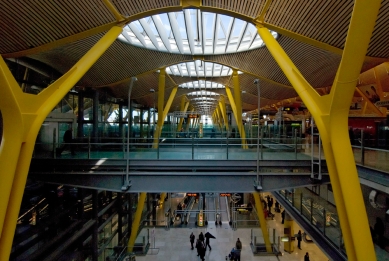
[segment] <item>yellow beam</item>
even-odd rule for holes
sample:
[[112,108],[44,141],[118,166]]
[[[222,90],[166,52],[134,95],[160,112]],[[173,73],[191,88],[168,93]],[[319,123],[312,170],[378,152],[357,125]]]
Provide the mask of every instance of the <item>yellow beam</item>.
[[223,95],[220,100],[220,107],[223,114],[224,122],[225,128],[226,126],[226,131],[230,130],[229,129],[228,119],[226,106],[225,103],[225,98]]
[[158,114],[157,127],[154,131],[154,139],[153,148],[157,148],[158,146],[159,137],[162,130],[164,119],[164,104],[165,84],[166,72],[165,68],[161,68],[159,76],[158,91]]
[[104,3],[110,11],[115,17],[118,22],[121,22],[125,20],[125,17],[121,15],[113,4],[108,0],[103,0]]
[[[365,93],[361,91],[357,86],[355,89],[361,96],[362,96],[364,101],[366,105],[364,106],[366,110],[366,106],[368,107],[375,113],[379,116],[383,117],[385,116],[380,109],[375,106],[365,94]],[[365,112],[366,111],[363,111],[363,115]]]
[[171,107],[173,101],[177,92],[178,88],[177,84],[172,90],[167,102],[164,109],[163,114],[164,119],[166,118],[169,111]]
[[258,31],[270,52],[298,93],[314,117],[322,138],[322,142],[333,189],[347,254],[349,260],[373,260],[375,256],[374,249],[371,240],[365,240],[370,237],[370,232],[363,200],[362,194],[348,135],[348,125],[347,121],[350,105],[358,77],[361,69],[380,5],[380,1],[376,0],[372,2],[356,0],[341,62],[330,94],[320,97],[308,83],[278,43],[271,35],[267,29],[258,26]]
[[[3,139],[0,151],[0,178],[2,181],[0,186],[5,186],[9,189],[0,189],[1,194],[0,199],[2,210],[0,213],[5,213],[1,218],[2,231],[0,241],[0,260],[8,260],[10,253],[20,207],[32,155],[34,148],[37,135],[43,122],[49,113],[90,68],[96,61],[116,39],[121,32],[123,28],[115,26],[108,31],[106,35],[101,38],[69,71],[37,95],[23,93],[10,72],[3,59],[0,59],[0,83],[2,87],[0,91],[1,96],[0,107],[4,120]],[[10,146],[9,141],[15,142]],[[13,124],[9,124],[12,117]]]
[[272,252],[271,243],[269,237],[268,231],[267,229],[267,225],[264,213],[264,209],[260,196],[258,192],[253,192],[254,199],[257,212],[260,223],[260,225],[265,243],[266,249],[267,252],[270,253]]
[[[189,102],[186,101],[186,96],[182,96],[181,100],[181,104],[180,111],[185,112],[186,112],[189,106]],[[184,118],[180,118],[180,121],[177,128],[177,132],[181,131],[183,122],[184,120]]]
[[238,73],[237,70],[233,70],[232,76],[234,88],[234,99],[237,113],[236,117],[237,121],[237,125],[241,139],[243,148],[245,149],[249,148],[247,146],[245,131],[242,120],[242,110],[241,91],[239,81]]
[[131,229],[131,234],[128,243],[127,251],[130,252],[132,252],[136,239],[140,225],[141,218],[145,203],[147,193],[143,192],[141,194],[140,192],[139,199],[137,205],[137,209],[135,213],[134,218]]
[[265,4],[260,14],[255,20],[261,23],[263,23],[265,15],[267,12],[269,8],[272,1],[273,0],[266,0]]

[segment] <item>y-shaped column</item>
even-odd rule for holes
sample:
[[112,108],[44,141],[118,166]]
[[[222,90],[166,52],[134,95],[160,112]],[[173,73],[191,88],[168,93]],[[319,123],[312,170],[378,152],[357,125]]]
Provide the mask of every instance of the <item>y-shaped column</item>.
[[356,0],[340,65],[333,86],[329,95],[321,96],[312,88],[268,30],[258,25],[258,31],[270,52],[281,68],[313,116],[320,132],[328,169],[330,177],[347,254],[349,260],[375,260],[375,253],[371,238],[369,226],[357,172],[348,134],[348,117],[350,104],[365,56],[375,23],[381,1],[377,0],[371,1]]
[[0,149],[0,177],[1,181],[0,186],[0,228],[2,228],[0,242],[0,260],[8,260],[10,254],[14,233],[32,155],[34,148],[37,135],[43,122],[49,113],[89,69],[106,50],[116,39],[122,31],[122,27],[114,26],[108,33],[97,42],[95,46],[90,49],[68,72],[37,95],[23,93],[7,66],[0,56],[0,97],[0,109],[2,113],[4,123],[3,140]]

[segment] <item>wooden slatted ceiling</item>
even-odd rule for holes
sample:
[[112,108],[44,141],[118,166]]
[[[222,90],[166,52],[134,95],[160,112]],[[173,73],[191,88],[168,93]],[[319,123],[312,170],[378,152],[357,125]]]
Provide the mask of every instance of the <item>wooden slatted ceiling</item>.
[[40,46],[47,43],[105,24],[114,21],[114,18],[102,1],[87,0],[77,1],[41,1],[37,0],[19,1],[2,1],[0,11],[0,37],[7,41],[0,41],[0,53],[9,53]]
[[389,1],[385,0],[382,1],[379,13],[370,43],[367,53],[367,55],[375,57],[389,57],[389,37],[388,39],[389,31]]
[[262,11],[263,6],[266,1],[264,0],[249,1],[237,0],[228,1],[224,0],[203,0],[202,3],[203,6],[207,6],[212,7],[229,10],[235,12],[249,16],[253,18],[255,18],[260,12],[261,9]]
[[135,0],[112,0],[112,2],[120,13],[123,15],[128,16],[155,9],[172,6],[180,6],[180,0],[141,0],[143,1]]
[[[89,0],[67,1],[47,1],[37,0],[23,1],[2,1],[0,12],[0,39],[6,39],[0,41],[0,53],[10,53],[35,47],[111,22],[115,20],[102,1]],[[273,0],[267,13],[265,21],[291,31],[337,47],[343,48],[353,4],[351,0],[332,1],[322,0],[309,1],[303,0],[291,1]],[[378,57],[389,57],[389,46],[387,42],[387,32],[389,17],[389,0],[383,0],[376,26],[369,49],[368,55]],[[121,0],[112,0],[114,4],[123,15],[131,15],[159,8],[179,5],[180,0],[161,0],[157,1],[151,0],[143,1],[133,0],[129,1]],[[255,18],[259,14],[265,1],[252,1],[203,0],[202,5],[225,9]]]
[[335,1],[319,0],[308,1],[304,0],[289,1],[277,0],[273,0],[265,17],[266,22],[283,28],[319,41],[324,42],[339,48],[343,48],[345,41],[354,1],[348,0],[339,0]]

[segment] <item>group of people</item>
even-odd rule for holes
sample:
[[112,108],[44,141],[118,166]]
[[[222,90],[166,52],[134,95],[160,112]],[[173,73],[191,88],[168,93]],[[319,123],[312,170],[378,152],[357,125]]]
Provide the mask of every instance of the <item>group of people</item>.
[[190,233],[190,238],[191,248],[193,251],[194,247],[197,249],[197,256],[200,256],[201,260],[204,261],[205,259],[205,255],[207,247],[209,247],[209,250],[213,250],[212,249],[210,245],[210,237],[205,237],[203,233],[202,232],[200,233],[196,242],[195,247],[194,244],[195,240],[195,236],[192,231],[191,235]]
[[[198,237],[198,238],[195,245],[195,236],[192,231],[190,235],[191,250],[193,250],[195,247],[197,251],[197,256],[199,256],[202,261],[204,261],[207,248],[207,246],[211,252],[212,249],[210,245],[210,238],[214,238],[211,234],[207,232],[205,235],[201,232]],[[230,260],[239,261],[240,261],[240,255],[242,247],[242,244],[239,238],[238,238],[235,245],[235,248],[231,251],[230,256]]]

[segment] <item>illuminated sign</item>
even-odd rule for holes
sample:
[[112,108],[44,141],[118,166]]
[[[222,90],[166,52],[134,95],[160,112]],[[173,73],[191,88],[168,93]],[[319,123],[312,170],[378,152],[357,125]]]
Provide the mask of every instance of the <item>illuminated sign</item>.
[[197,193],[187,193],[187,196],[192,197],[196,197],[197,195]]
[[187,118],[198,118],[198,115],[193,114],[191,114],[187,116],[189,117]]
[[222,197],[230,197],[231,195],[231,193],[220,193],[219,195]]

